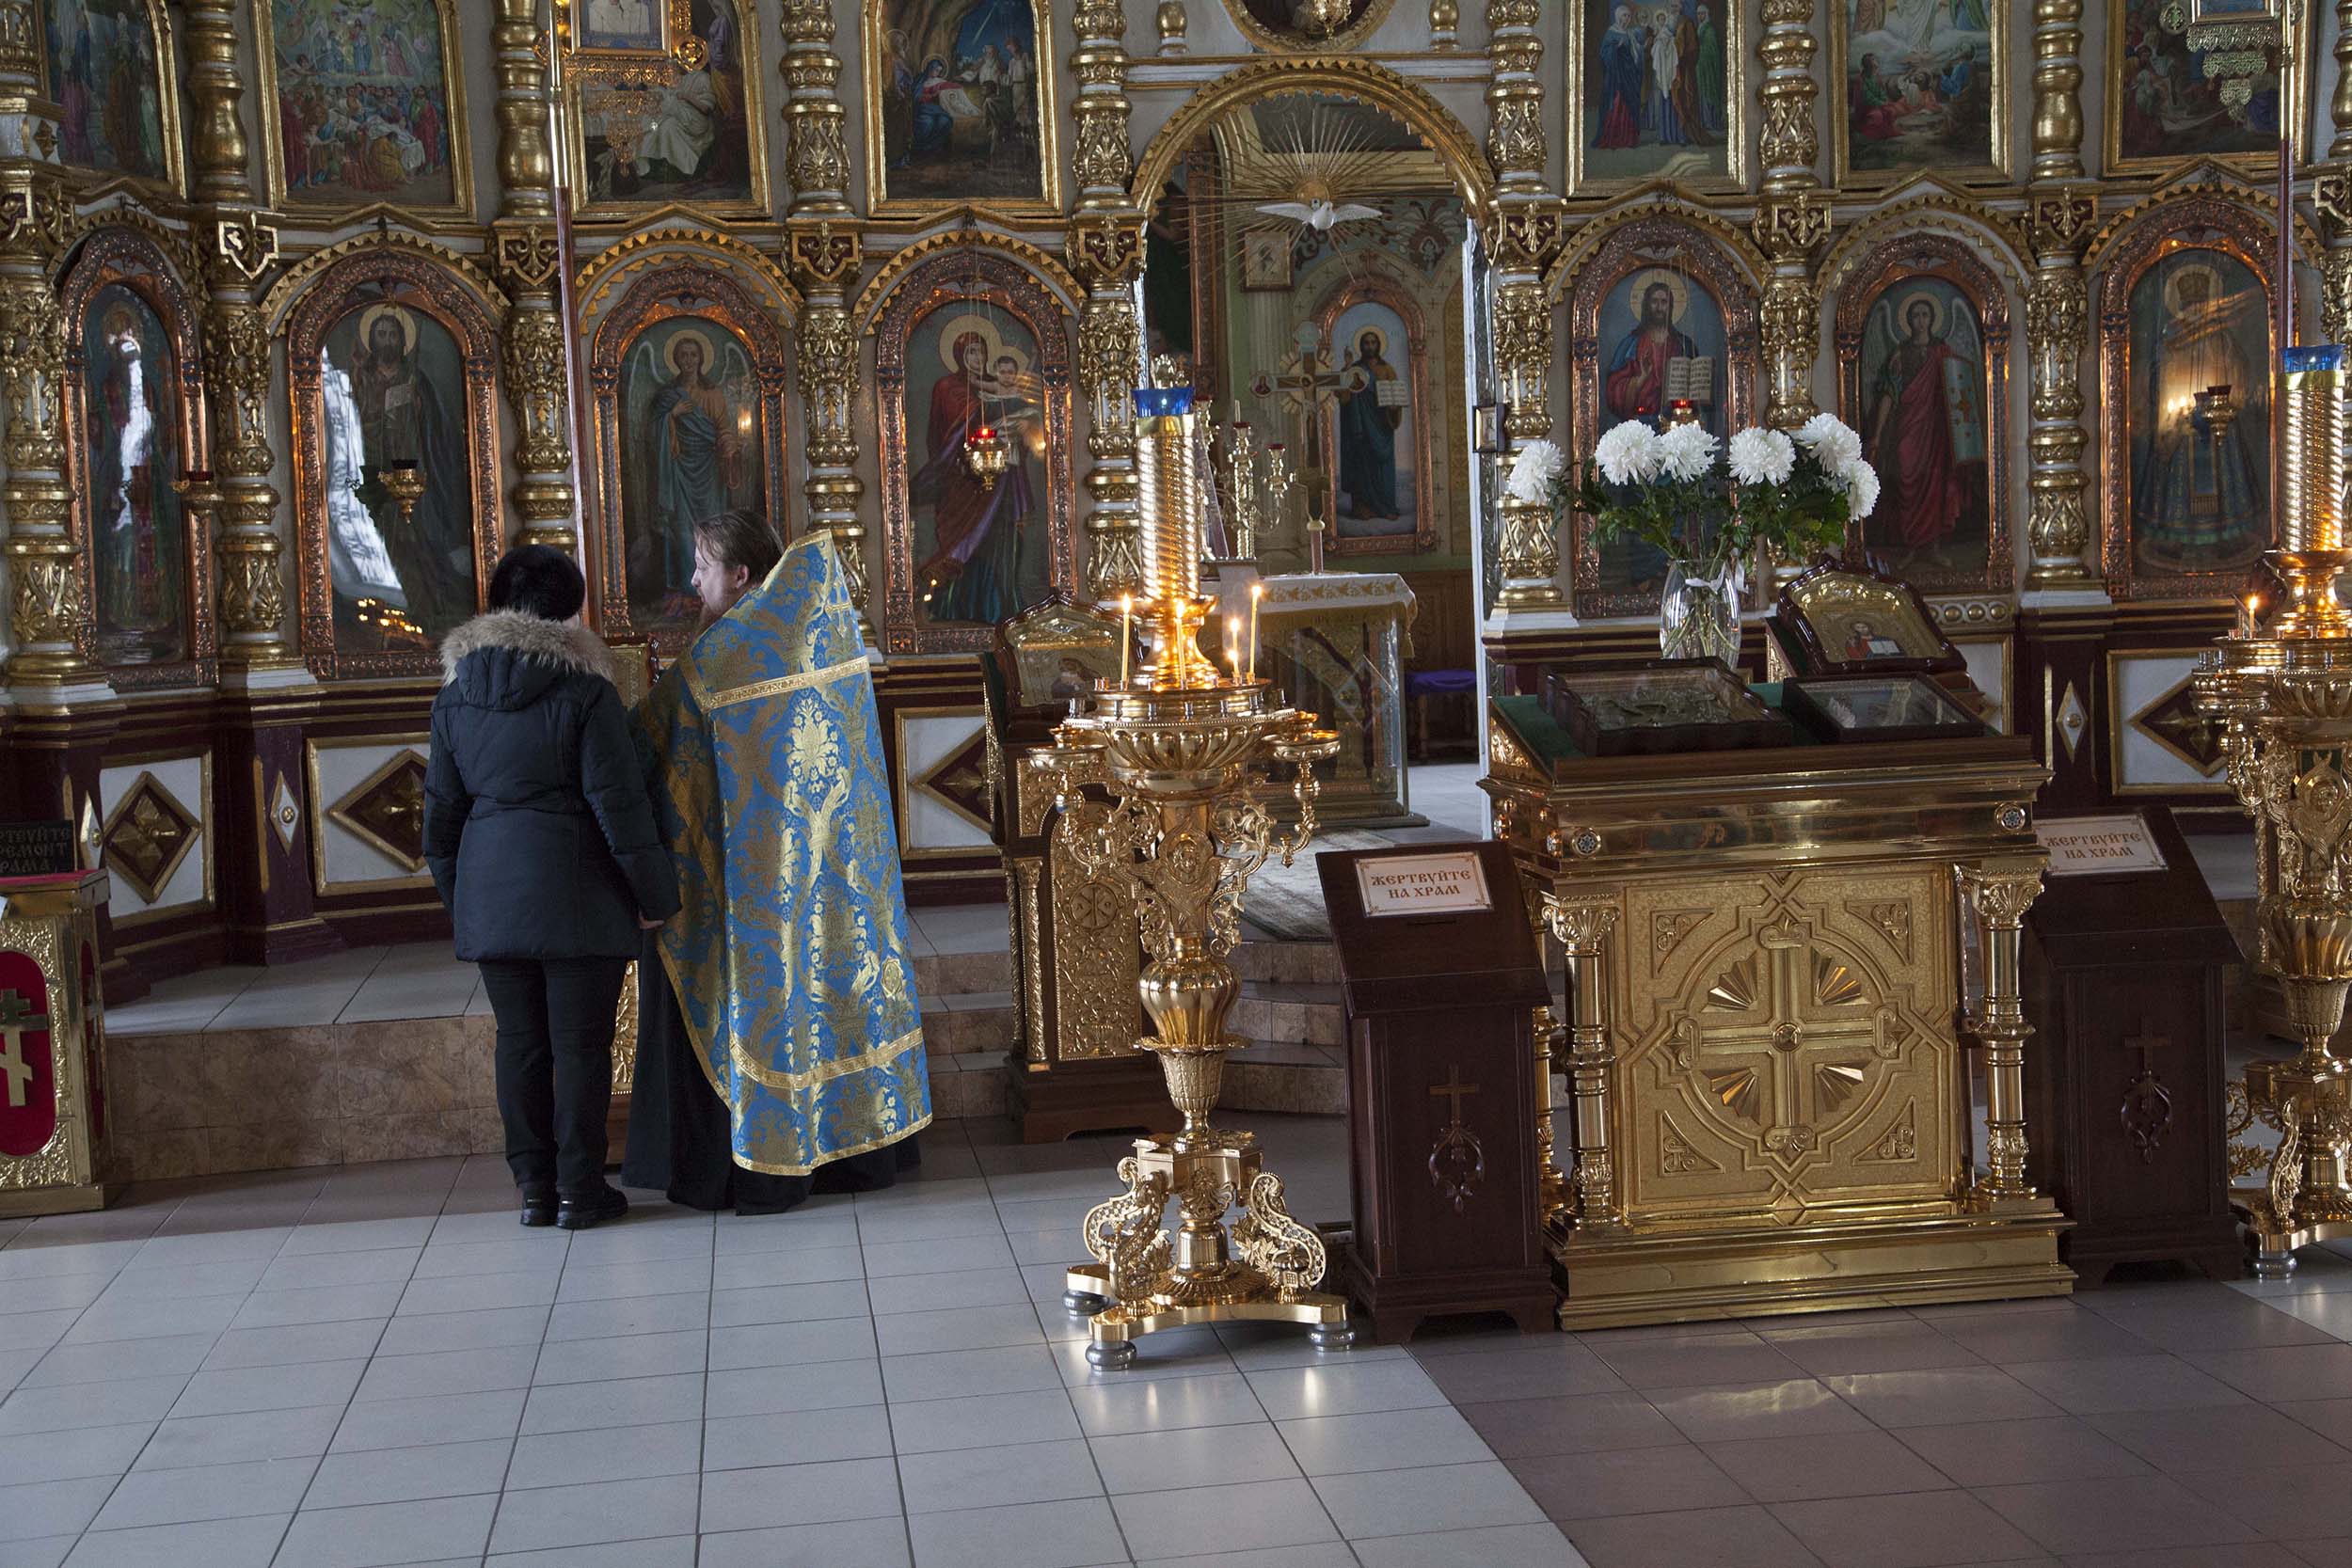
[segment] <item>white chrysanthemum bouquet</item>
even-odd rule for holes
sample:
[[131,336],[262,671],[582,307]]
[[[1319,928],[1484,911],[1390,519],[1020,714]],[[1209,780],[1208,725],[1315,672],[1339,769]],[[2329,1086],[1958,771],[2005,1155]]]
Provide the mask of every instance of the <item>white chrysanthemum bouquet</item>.
[[[1801,560],[1841,544],[1851,520],[1868,516],[1879,497],[1880,478],[1863,456],[1859,434],[1833,416],[1820,413],[1793,435],[1766,428],[1743,428],[1724,444],[1695,422],[1657,429],[1643,420],[1625,420],[1603,433],[1566,501],[1592,516],[1598,540],[1635,537],[1672,558],[1705,562],[1749,560],[1765,545],[1785,559]],[[1549,455],[1529,470],[1531,483],[1538,471],[1555,495],[1565,484],[1565,465],[1548,442]]]

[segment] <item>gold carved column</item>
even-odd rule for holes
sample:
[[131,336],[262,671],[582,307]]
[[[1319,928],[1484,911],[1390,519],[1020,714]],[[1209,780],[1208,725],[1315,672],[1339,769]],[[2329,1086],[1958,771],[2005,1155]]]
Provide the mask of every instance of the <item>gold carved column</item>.
[[1609,1032],[1607,944],[1618,923],[1619,904],[1613,896],[1566,896],[1547,893],[1543,899],[1543,921],[1565,950],[1571,995],[1567,1065],[1576,1146],[1569,1183],[1568,1212],[1585,1229],[1613,1227],[1620,1219],[1610,1131],[1612,1090],[1617,1061]]
[[493,36],[499,91],[501,210],[493,226],[495,268],[511,302],[502,329],[506,388],[519,432],[514,500],[523,524],[521,541],[580,553],[571,440],[574,422],[566,370],[566,331],[559,289],[562,260],[555,206],[556,175],[549,132],[548,73],[538,55],[537,0],[500,0]]
[[1142,372],[1142,347],[1133,287],[1142,259],[1140,207],[1157,193],[1129,193],[1135,168],[1129,128],[1132,106],[1125,90],[1129,58],[1124,46],[1125,18],[1120,0],[1079,0],[1073,17],[1076,42],[1071,64],[1079,85],[1073,110],[1079,207],[1068,235],[1069,260],[1089,291],[1080,325],[1077,375],[1089,413],[1085,595],[1103,608],[1142,589],[1136,451],[1130,396]]
[[61,309],[48,276],[71,212],[56,165],[40,156],[36,148],[56,146],[56,110],[40,93],[39,24],[30,0],[0,0],[0,121],[7,121],[12,155],[0,158],[0,403],[5,403],[7,478],[0,485],[7,537],[0,546],[9,579],[11,650],[5,669],[8,686],[56,702],[67,689],[103,688],[103,675],[78,647],[85,609],[78,545],[71,531],[71,492],[66,482],[63,422],[69,347]]
[[1764,189],[1752,230],[1772,270],[1765,285],[1758,324],[1767,384],[1766,423],[1780,429],[1795,429],[1818,412],[1811,380],[1820,343],[1820,295],[1816,266],[1831,230],[1831,210],[1819,190],[1820,138],[1814,120],[1820,87],[1813,75],[1815,0],[1766,0],[1759,56],[1762,67],[1760,150]]
[[[1538,75],[1543,47],[1535,27],[1545,9],[1538,0],[1487,0],[1493,75],[1486,94],[1491,117],[1485,150],[1498,184],[1487,240],[1494,269],[1494,363],[1502,387],[1506,427],[1515,442],[1548,437],[1553,427],[1549,373],[1555,349],[1552,310],[1543,276],[1562,243],[1562,204],[1549,188],[1544,90]],[[1564,611],[1567,606],[1557,581],[1562,561],[1557,521],[1548,505],[1505,496],[1501,504],[1499,607],[1505,611]]]
[[788,0],[784,18],[787,137],[787,168],[792,193],[785,243],[787,269],[803,297],[795,346],[808,476],[804,483],[809,527],[833,531],[867,647],[882,645],[867,610],[870,588],[866,529],[859,511],[865,486],[854,471],[859,453],[853,416],[859,348],[849,312],[849,296],[863,265],[862,230],[848,201],[849,160],[838,84],[842,70],[831,8],[824,0]]
[[240,107],[243,90],[234,18],[243,8],[234,0],[186,0],[184,14],[195,190],[205,284],[204,354],[215,483],[200,499],[215,511],[221,660],[226,679],[298,666],[297,655],[281,632],[288,611],[276,524],[279,498],[270,480],[275,462],[268,422],[271,374],[269,337],[257,302],[261,279],[278,259],[278,233],[255,208]]
[[1973,1184],[1977,1196],[1988,1202],[2034,1196],[2034,1190],[2026,1175],[2027,1154],[2023,1063],[2025,1043],[2034,1031],[2023,1013],[2021,972],[2023,917],[2042,888],[2042,867],[2037,862],[1994,863],[1963,873],[1963,886],[1979,927],[1984,961],[1983,993],[1972,1032],[1983,1051],[1987,1095],[1987,1162]]
[[2026,582],[2032,588],[2089,588],[2099,576],[2087,555],[2095,545],[2082,458],[2088,444],[2079,366],[2090,343],[2090,325],[2082,254],[2097,212],[2093,187],[2087,182],[2082,155],[2082,0],[2035,0],[2033,140],[2028,224],[2035,270],[2026,299],[2030,408],[2028,546],[2032,557]]

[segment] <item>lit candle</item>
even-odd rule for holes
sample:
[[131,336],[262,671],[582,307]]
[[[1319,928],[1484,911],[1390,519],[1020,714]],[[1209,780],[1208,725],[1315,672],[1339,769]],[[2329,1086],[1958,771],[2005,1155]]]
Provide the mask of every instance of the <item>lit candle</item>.
[[1248,666],[1249,679],[1255,681],[1255,668],[1258,646],[1258,632],[1259,608],[1264,593],[1263,583],[1252,582],[1248,643],[1249,656]]
[[2250,640],[2257,635],[2257,613],[2260,602],[2258,595],[2249,594],[2243,600],[2239,621],[2238,636],[2240,640]]
[[1121,594],[1122,625],[1120,645],[1121,659],[1120,684],[1122,689],[1128,686],[1130,677],[1129,659],[1133,635],[1133,600],[1131,594]]
[[1241,617],[1236,613],[1228,615],[1226,645],[1234,681],[1238,684],[1242,679],[1242,667],[1240,651]]

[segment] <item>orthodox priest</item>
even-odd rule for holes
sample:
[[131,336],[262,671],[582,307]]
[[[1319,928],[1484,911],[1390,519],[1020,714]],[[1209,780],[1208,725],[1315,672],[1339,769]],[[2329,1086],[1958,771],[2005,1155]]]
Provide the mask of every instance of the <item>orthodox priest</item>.
[[931,1119],[925,1054],[877,711],[854,610],[829,535],[811,536],[780,554],[764,517],[735,511],[695,525],[696,584],[708,623],[639,708],[656,810],[678,867],[682,911],[648,941],[640,963],[640,1038],[623,1180],[692,1208],[763,1214],[791,1209],[815,1192],[885,1187],[916,1158],[915,1132]]

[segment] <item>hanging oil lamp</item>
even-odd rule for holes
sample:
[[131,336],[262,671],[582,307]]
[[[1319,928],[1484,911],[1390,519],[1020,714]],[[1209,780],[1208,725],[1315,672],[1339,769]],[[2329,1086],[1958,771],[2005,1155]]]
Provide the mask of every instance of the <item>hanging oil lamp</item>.
[[993,492],[998,480],[1009,467],[1010,458],[1009,445],[993,426],[984,424],[969,430],[964,442],[963,456],[966,468],[986,492]]

